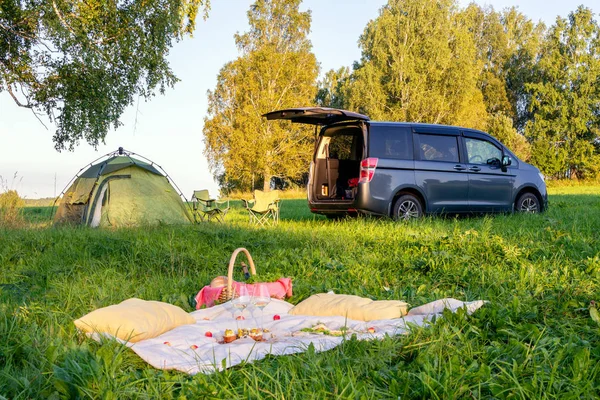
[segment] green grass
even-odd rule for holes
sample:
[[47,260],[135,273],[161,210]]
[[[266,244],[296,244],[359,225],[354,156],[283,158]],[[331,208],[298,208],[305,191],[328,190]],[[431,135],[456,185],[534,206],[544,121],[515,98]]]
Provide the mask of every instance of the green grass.
[[[590,319],[587,308],[590,299],[600,300],[600,186],[552,188],[549,212],[539,215],[505,215],[465,218],[429,218],[406,224],[381,219],[361,218],[332,221],[310,214],[305,200],[283,200],[280,226],[263,230],[249,226],[240,204],[235,201],[226,225],[207,223],[186,227],[162,227],[115,230],[48,228],[42,222],[51,209],[27,208],[25,215],[33,225],[26,229],[0,229],[0,396],[12,399],[45,398],[276,398],[280,399],[341,398],[379,399],[387,398],[596,398],[600,395],[600,327]],[[192,312],[192,297],[215,276],[225,274],[231,251],[242,246],[251,250],[259,272],[280,272],[294,280],[294,304],[314,293],[330,290],[380,299],[403,299],[414,306],[447,296],[463,300],[485,299],[491,302],[471,316],[450,313],[430,327],[413,329],[409,335],[370,342],[349,341],[329,352],[274,357],[207,376],[154,370],[128,349],[112,342],[96,343],[78,334],[71,321],[91,311],[133,297],[169,302]]]

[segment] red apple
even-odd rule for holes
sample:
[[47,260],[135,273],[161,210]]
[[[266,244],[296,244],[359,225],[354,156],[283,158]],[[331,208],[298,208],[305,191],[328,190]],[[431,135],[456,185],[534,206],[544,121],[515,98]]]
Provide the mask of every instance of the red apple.
[[279,320],[281,319],[280,315],[277,315],[277,314],[273,316],[273,320]]
[[369,327],[368,329],[368,333],[375,333],[375,328],[373,327]]
[[211,332],[209,331],[208,330],[205,334],[206,337],[211,337],[213,336]]
[[239,316],[238,317],[237,315],[236,320],[245,320],[245,317],[241,315]]
[[170,342],[166,341],[162,344],[170,346],[171,345]]
[[198,348],[198,346],[194,344],[195,345],[190,346],[191,349],[194,350]]

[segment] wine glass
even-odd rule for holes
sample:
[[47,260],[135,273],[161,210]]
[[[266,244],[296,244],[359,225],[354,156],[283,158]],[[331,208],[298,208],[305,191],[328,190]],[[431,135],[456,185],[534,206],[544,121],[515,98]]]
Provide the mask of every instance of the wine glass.
[[260,283],[255,286],[253,295],[252,300],[252,304],[257,308],[261,310],[261,330],[264,330],[264,308],[270,303],[271,299],[267,285],[263,283]]
[[[241,315],[243,318],[243,311],[247,308],[251,301],[251,299],[249,295],[248,290],[245,283],[240,283],[236,295],[238,296],[234,296],[231,301],[233,308],[241,311]],[[238,328],[239,330],[239,323]]]

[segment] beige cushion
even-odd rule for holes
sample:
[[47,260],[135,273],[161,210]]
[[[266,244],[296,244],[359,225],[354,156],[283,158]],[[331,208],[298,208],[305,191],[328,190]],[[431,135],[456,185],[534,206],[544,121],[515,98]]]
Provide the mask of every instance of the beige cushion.
[[123,301],[119,304],[106,307],[93,311],[74,322],[77,328],[88,333],[107,333],[124,340],[135,342],[155,337],[178,326],[195,323],[195,319],[179,307],[166,303],[155,301],[149,301],[134,298]]
[[288,314],[297,315],[322,316],[342,316],[354,320],[369,321],[374,320],[399,318],[407,314],[408,304],[402,301],[394,300],[386,300],[374,301],[370,299],[352,295],[330,294],[323,293],[321,294],[316,294],[301,302],[290,310]]

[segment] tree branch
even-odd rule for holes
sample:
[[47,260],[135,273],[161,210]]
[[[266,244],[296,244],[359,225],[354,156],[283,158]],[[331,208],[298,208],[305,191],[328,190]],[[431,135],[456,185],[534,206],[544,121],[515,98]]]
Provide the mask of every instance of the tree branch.
[[33,108],[30,108],[32,112],[34,115],[46,130],[48,130],[48,128],[41,119],[38,114],[38,112],[37,114]]
[[[74,29],[69,25],[60,12],[56,4],[56,0],[53,0],[52,4],[55,12],[62,24],[72,35],[76,37],[78,36]],[[107,62],[107,63],[112,65],[113,63],[103,52],[98,49],[98,44],[93,42],[88,39],[88,42],[92,44],[92,48],[94,52],[95,52]]]
[[37,39],[34,37],[32,37],[25,34],[14,29],[8,25],[6,25],[0,21],[0,28],[1,28],[14,34],[28,40],[34,41]]
[[56,14],[63,25],[69,32],[75,36],[77,36],[75,32],[71,27],[66,21],[58,9],[57,5],[55,0],[53,0],[52,4],[53,6],[53,8]]
[[8,92],[11,96],[15,102],[18,106],[26,108],[33,109],[33,107],[30,103],[26,104],[21,103],[12,90],[12,89],[9,83],[8,85],[7,83],[6,88]]
[[31,111],[38,120],[47,131],[49,129],[48,128],[41,119],[38,114],[39,113],[36,113],[33,105],[28,103],[26,104],[21,103],[20,101],[14,93],[10,85],[7,85],[6,88],[8,92],[18,106],[21,107],[26,108],[31,110]]

